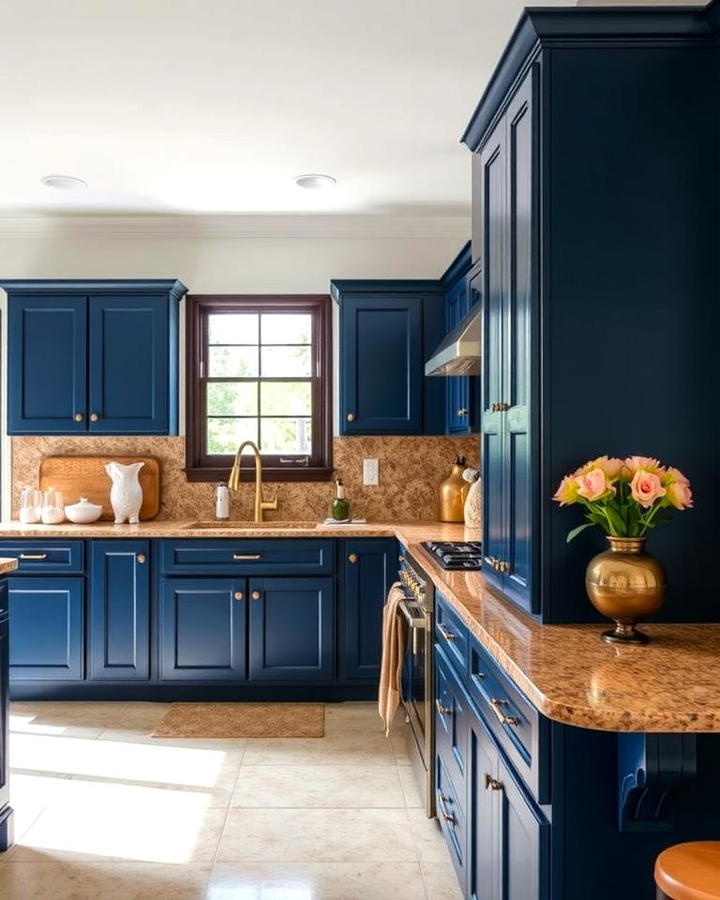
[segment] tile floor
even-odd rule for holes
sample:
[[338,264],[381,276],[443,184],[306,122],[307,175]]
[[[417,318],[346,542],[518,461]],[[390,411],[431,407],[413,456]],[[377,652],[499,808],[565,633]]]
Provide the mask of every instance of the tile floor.
[[406,753],[402,726],[389,741],[383,736],[374,703],[351,703],[326,706],[326,736],[322,739],[212,740],[152,739],[149,734],[168,704],[75,702],[71,703],[13,703],[11,713],[11,800],[15,811],[16,845],[0,858],[0,899],[5,900],[163,900],[398,900],[461,900],[446,847],[435,823],[426,820]]

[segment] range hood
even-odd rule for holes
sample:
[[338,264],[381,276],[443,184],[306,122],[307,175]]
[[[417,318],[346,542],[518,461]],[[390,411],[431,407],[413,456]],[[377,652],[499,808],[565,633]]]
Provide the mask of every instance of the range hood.
[[462,320],[441,342],[425,365],[425,376],[476,375],[480,375],[480,355],[481,325],[480,310],[476,305]]

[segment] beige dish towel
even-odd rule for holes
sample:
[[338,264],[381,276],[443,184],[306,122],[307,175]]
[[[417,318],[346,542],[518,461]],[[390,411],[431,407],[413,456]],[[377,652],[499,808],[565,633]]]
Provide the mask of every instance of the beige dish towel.
[[382,653],[378,700],[379,714],[385,725],[385,734],[389,735],[390,727],[401,700],[401,680],[407,634],[407,626],[403,617],[398,612],[398,603],[405,598],[399,581],[390,588],[383,612]]

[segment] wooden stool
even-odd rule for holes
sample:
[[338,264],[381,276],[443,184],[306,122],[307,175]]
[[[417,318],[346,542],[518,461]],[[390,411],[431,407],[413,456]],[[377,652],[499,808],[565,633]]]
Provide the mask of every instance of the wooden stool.
[[658,900],[720,900],[720,841],[698,841],[678,844],[667,849],[658,856],[655,866],[655,878]]

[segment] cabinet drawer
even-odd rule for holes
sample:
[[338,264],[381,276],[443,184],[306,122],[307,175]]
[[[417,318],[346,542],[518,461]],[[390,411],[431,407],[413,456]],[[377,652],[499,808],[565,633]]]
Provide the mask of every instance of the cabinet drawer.
[[213,540],[200,538],[196,539],[163,541],[161,548],[161,564],[163,574],[216,575],[259,574],[265,575],[280,574],[294,575],[333,574],[333,540],[307,539],[269,539]]
[[444,650],[455,667],[464,675],[467,669],[468,637],[468,630],[457,615],[456,616],[440,593],[436,591],[436,624],[435,629],[436,639],[440,647]]
[[456,870],[460,884],[465,884],[467,837],[468,828],[464,806],[465,782],[459,782],[450,775],[451,769],[443,752],[439,750],[435,756],[436,775],[435,796],[437,817],[449,849],[451,858]]
[[436,646],[436,692],[435,711],[437,747],[445,756],[452,775],[457,781],[464,780],[466,776],[466,756],[468,721],[470,713],[470,704],[466,692],[460,684],[443,650]]
[[549,737],[547,722],[521,692],[514,686],[475,638],[471,636],[469,651],[469,685],[470,695],[502,749],[540,803],[545,802],[547,791],[547,760]]
[[84,542],[80,540],[55,540],[49,541],[4,541],[0,543],[0,557],[13,558],[18,559],[18,568],[13,572],[13,576],[24,574],[51,574],[82,573],[84,569]]

